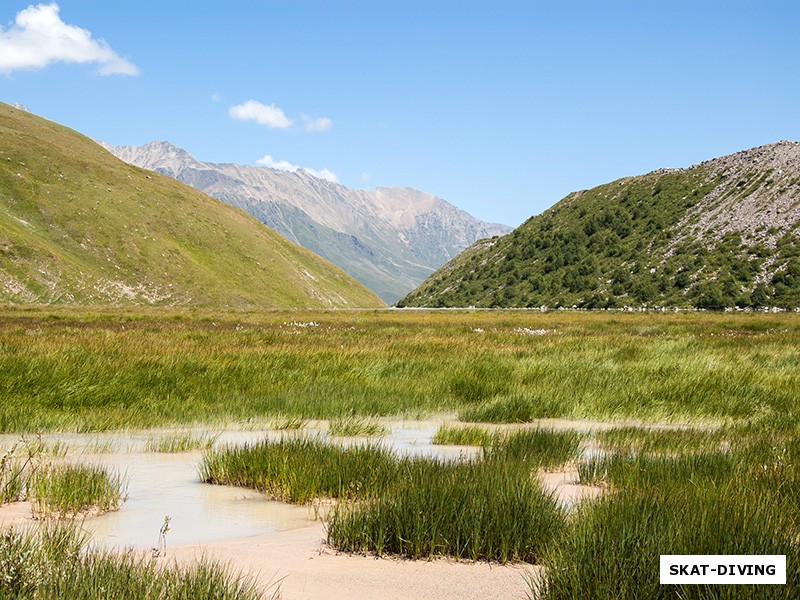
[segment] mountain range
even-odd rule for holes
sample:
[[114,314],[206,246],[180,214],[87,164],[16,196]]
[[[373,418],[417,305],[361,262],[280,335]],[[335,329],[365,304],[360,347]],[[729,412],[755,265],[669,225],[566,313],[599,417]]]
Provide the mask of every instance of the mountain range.
[[495,239],[481,240],[443,267],[397,304],[401,306],[455,307],[583,307],[587,308],[642,307],[686,307],[719,309],[729,307],[772,307],[795,308],[800,306],[800,142],[783,141],[716,158],[685,169],[664,169],[572,193],[540,215],[532,217],[511,233]]
[[303,169],[292,171],[225,163],[210,163],[197,160],[186,151],[168,142],[153,142],[140,146],[114,146],[100,142],[107,150],[128,163],[167,175],[249,213],[278,233],[334,263],[391,304],[419,285],[428,276],[478,239],[509,233],[511,228],[478,220],[447,202],[432,195],[409,188],[378,188],[370,191],[351,189],[319,177]]
[[0,103],[0,302],[91,305],[200,306],[219,308],[295,308],[380,307],[385,304],[374,294],[332,264],[269,229],[248,214],[212,198],[174,179],[126,164],[83,135],[14,106]]

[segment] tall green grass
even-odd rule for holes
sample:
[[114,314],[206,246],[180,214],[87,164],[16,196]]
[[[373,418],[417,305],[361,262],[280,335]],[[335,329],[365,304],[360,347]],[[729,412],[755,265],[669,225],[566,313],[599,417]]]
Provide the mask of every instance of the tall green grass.
[[340,437],[378,437],[387,435],[389,432],[387,428],[374,420],[355,416],[350,416],[331,420],[328,431],[328,435]]
[[444,463],[428,460],[405,462],[404,476],[389,493],[382,494],[372,501],[337,505],[329,517],[327,542],[339,550],[351,552],[374,552],[379,555],[390,553],[413,558],[430,558],[443,555],[473,560],[537,562],[564,526],[563,513],[552,496],[543,492],[531,474],[512,465],[500,465],[481,462]]
[[598,432],[594,434],[594,441],[601,449],[612,452],[675,454],[679,453],[702,452],[720,450],[730,445],[732,433],[724,429],[690,428],[664,429],[656,429],[637,427],[616,427],[608,430]]
[[[467,421],[525,422],[544,417],[677,421],[740,422],[775,428],[796,426],[800,412],[795,400],[800,381],[800,318],[792,314],[688,314],[546,313],[490,311],[229,312],[171,309],[161,311],[48,308],[4,308],[0,316],[0,432],[51,430],[89,431],[197,423],[216,424],[286,415],[318,419],[396,415],[413,417],[456,411]],[[286,334],[285,321],[317,321],[320,326]],[[555,330],[559,335],[525,336],[514,332],[521,327]]]
[[484,428],[472,426],[455,426],[442,424],[432,438],[432,443],[436,445],[460,445],[489,446],[493,444],[496,438],[496,434]]
[[489,460],[495,463],[505,463],[512,462],[524,464],[530,468],[534,467],[549,468],[556,467],[572,461],[578,458],[584,436],[581,432],[570,430],[557,431],[541,428],[522,430],[502,436],[488,451],[487,456]]
[[39,517],[46,516],[68,517],[88,513],[97,514],[116,510],[125,499],[127,486],[126,478],[121,474],[98,465],[82,464],[58,464],[44,466],[34,474],[27,493],[32,501],[32,512]]
[[[164,566],[137,553],[113,553],[92,548],[76,527],[62,526],[46,527],[36,531],[20,532],[7,529],[0,533],[0,597],[15,600],[39,598],[53,600],[106,600],[110,598],[132,598],[174,600],[262,600],[266,592],[251,581],[213,562],[203,561],[189,567]],[[280,596],[276,590],[271,596],[274,600]]]
[[310,437],[289,437],[276,441],[264,440],[256,443],[205,451],[199,469],[199,475],[202,482],[247,487],[264,491],[273,498],[296,503],[307,503],[318,498],[347,499],[360,499],[377,495],[385,491],[398,476],[397,460],[390,451],[378,445],[360,445],[344,448],[328,444],[318,438]]
[[[545,561],[545,576],[534,585],[534,593],[546,600],[576,599],[585,597],[629,599],[650,598],[795,598],[800,596],[800,510],[797,503],[800,481],[796,460],[800,457],[800,441],[783,436],[749,438],[743,434],[731,449],[674,454],[672,447],[667,454],[621,454],[599,457],[587,462],[587,474],[582,473],[582,480],[603,480],[609,485],[609,492],[598,501],[582,503],[571,517],[567,534],[555,544]],[[659,562],[661,554],[734,554],[753,555],[774,554],[787,555],[787,586],[659,586]],[[663,442],[657,434],[653,446]]]
[[149,437],[145,444],[145,451],[161,453],[180,453],[209,448],[213,446],[219,436],[208,434],[176,433],[169,433],[164,435]]
[[44,456],[42,451],[44,447],[40,439],[31,440],[23,436],[19,441],[14,443],[0,458],[0,504],[20,501],[26,499],[29,492],[30,484],[37,472],[43,464]]
[[333,446],[317,438],[290,438],[222,448],[204,453],[199,475],[204,482],[237,485],[264,490],[274,498],[305,503],[324,497],[339,500],[327,517],[328,542],[339,550],[399,554],[415,558],[445,555],[476,560],[537,561],[564,523],[564,513],[552,496],[543,492],[536,481],[536,469],[569,461],[576,455],[582,437],[577,433],[530,430],[495,439],[495,446],[476,460],[442,461],[420,457],[400,457],[379,445]]

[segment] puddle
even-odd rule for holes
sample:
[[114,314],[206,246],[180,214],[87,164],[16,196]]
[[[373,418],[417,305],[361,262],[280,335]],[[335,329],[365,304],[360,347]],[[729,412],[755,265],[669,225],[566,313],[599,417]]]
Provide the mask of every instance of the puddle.
[[[239,444],[288,435],[318,435],[323,439],[328,437],[324,423],[312,423],[308,429],[292,432],[257,430],[156,430],[91,434],[47,434],[40,437],[47,447],[67,448],[66,460],[97,463],[117,469],[128,477],[128,497],[118,511],[84,520],[84,528],[91,533],[94,540],[109,547],[147,549],[158,546],[160,529],[166,516],[170,517],[170,529],[166,536],[167,546],[214,542],[306,527],[316,519],[313,507],[297,506],[267,500],[264,494],[242,488],[201,484],[196,470],[202,456],[199,451],[172,454],[147,452],[148,442],[176,432],[216,436],[216,444]],[[442,421],[391,421],[384,424],[391,430],[387,436],[368,438],[331,438],[342,444],[378,443],[401,454],[449,459],[467,459],[480,454],[480,447],[433,445],[432,440]],[[554,487],[563,489],[558,495],[561,502],[569,506],[580,492],[574,481],[558,481]],[[7,449],[19,440],[19,436],[0,435],[0,448]],[[35,436],[26,436],[29,441],[36,441]],[[547,423],[557,427],[563,423]]]
[[128,498],[118,511],[87,519],[83,524],[96,541],[111,546],[145,549],[157,546],[160,529],[166,516],[170,517],[170,528],[166,538],[168,545],[175,545],[218,541],[308,526],[314,519],[313,509],[267,500],[263,494],[242,488],[208,485],[199,482],[196,469],[201,454],[194,452],[178,454],[139,453],[95,456],[86,455],[80,458],[119,469],[128,476]]

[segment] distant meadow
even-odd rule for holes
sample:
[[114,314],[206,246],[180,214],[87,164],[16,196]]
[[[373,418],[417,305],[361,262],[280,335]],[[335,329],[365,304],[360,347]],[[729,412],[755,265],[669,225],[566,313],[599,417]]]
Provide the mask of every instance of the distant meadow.
[[747,425],[792,428],[798,423],[797,391],[800,387],[800,322],[794,314],[666,313],[495,311],[455,311],[229,312],[170,309],[135,310],[7,308],[0,312],[0,432],[62,431],[83,432],[197,423],[212,424],[275,420],[334,419],[337,427],[353,426],[342,418],[397,416],[413,418],[445,413],[469,422],[522,423],[541,418],[566,418]]

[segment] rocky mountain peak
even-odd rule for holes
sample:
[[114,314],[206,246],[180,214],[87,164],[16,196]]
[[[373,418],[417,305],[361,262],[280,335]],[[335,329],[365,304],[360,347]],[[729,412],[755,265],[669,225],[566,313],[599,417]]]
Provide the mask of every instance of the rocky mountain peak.
[[444,200],[412,188],[379,188],[371,191],[351,189],[320,177],[302,168],[292,171],[227,163],[219,164],[199,161],[184,150],[167,142],[152,142],[143,146],[103,146],[126,162],[169,175],[216,198],[246,211],[289,239],[317,253],[337,265],[375,292],[388,303],[393,303],[424,280],[429,274],[477,240],[510,232],[509,227],[478,220]]

